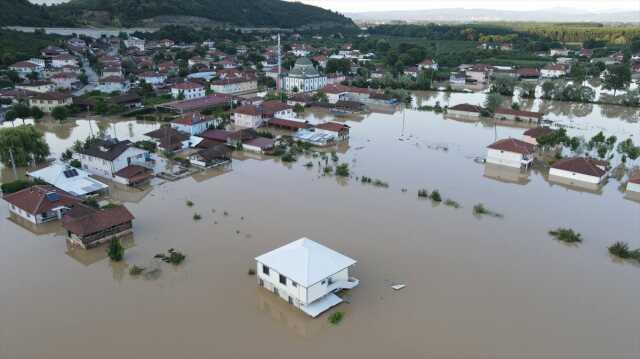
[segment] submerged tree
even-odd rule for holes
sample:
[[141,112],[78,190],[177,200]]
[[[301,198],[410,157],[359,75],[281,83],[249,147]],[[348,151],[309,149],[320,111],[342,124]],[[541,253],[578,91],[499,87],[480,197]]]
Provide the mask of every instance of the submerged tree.
[[50,154],[49,147],[44,138],[43,133],[36,130],[34,126],[30,125],[25,125],[16,127],[0,129],[0,161],[6,165],[11,165],[11,153],[16,166],[27,166],[31,161],[42,162]]
[[108,255],[111,260],[115,262],[118,262],[122,260],[124,256],[124,252],[125,250],[119,240],[116,239],[111,241],[108,250]]

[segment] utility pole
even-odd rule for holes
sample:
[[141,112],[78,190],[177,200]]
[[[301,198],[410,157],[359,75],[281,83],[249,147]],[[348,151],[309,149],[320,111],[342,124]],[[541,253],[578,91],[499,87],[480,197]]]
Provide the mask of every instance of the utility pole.
[[12,166],[14,177],[15,180],[19,180],[18,179],[15,162],[12,149],[10,148],[9,147],[9,152],[10,158],[12,165]]
[[281,58],[281,42],[280,35],[278,32],[277,39],[277,54],[278,60],[277,64],[278,68],[278,78],[276,82],[276,90],[281,90],[281,80],[282,82],[281,75],[281,65],[282,67]]

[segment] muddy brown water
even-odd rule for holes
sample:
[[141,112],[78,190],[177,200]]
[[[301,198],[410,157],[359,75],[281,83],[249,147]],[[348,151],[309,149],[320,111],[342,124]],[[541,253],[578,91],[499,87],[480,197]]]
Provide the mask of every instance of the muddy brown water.
[[[9,219],[0,221],[2,248],[0,258],[0,358],[287,358],[291,357],[553,359],[639,358],[640,354],[639,266],[613,260],[605,248],[618,239],[640,248],[640,204],[625,198],[614,178],[597,193],[549,182],[543,173],[520,174],[487,167],[473,161],[495,137],[520,136],[524,129],[517,126],[498,126],[449,120],[428,112],[406,111],[393,114],[374,113],[346,123],[352,126],[350,144],[341,147],[340,162],[349,162],[354,178],[342,179],[320,175],[316,157],[285,165],[274,159],[246,156],[236,159],[229,170],[205,172],[179,181],[161,184],[126,204],[136,218],[123,263],[110,263],[102,248],[86,252],[67,248],[61,229],[54,224],[39,229],[37,236],[25,225]],[[334,309],[346,313],[339,326],[329,325],[326,314],[312,320],[256,285],[255,277],[247,275],[255,256],[305,235],[358,260],[352,275],[360,279],[360,287],[345,293],[349,300]],[[551,116],[575,124],[574,133],[589,133],[602,127],[638,137],[638,124],[625,119],[605,117],[597,105],[587,117]],[[185,264],[177,267],[162,263],[157,278],[130,277],[127,266],[150,264],[153,255],[174,247],[188,255]],[[583,234],[584,243],[575,248],[550,239],[546,231],[561,226],[572,228]],[[419,188],[438,189],[444,197],[458,201],[463,208],[455,209],[416,198]],[[65,139],[47,132],[57,154],[84,132],[85,122],[79,121]],[[480,202],[505,218],[474,217],[471,207]],[[359,184],[354,176],[379,178],[391,185],[388,189]],[[132,139],[156,125],[132,121]],[[472,102],[474,95],[450,95],[450,102]],[[407,283],[405,290],[392,291],[391,283]],[[442,93],[421,100],[443,100]],[[309,160],[315,163],[311,170],[302,165]],[[191,219],[196,212],[202,215],[201,222]],[[190,208],[184,204],[188,199],[196,203]],[[118,122],[125,132],[128,123]],[[1,216],[9,217],[2,205]]]

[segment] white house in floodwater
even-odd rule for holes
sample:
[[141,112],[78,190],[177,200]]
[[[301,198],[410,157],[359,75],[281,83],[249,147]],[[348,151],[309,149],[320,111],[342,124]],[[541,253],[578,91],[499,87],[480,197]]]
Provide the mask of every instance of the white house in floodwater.
[[358,280],[349,276],[349,269],[357,262],[352,259],[307,238],[302,238],[276,249],[255,258],[257,265],[256,271],[259,286],[267,289],[314,318],[343,301],[334,293],[344,289],[351,289],[360,284]]
[[509,138],[500,140],[488,146],[487,145],[488,151],[486,162],[489,163],[517,168],[527,168],[531,165],[535,151],[535,146],[529,143],[517,139]]

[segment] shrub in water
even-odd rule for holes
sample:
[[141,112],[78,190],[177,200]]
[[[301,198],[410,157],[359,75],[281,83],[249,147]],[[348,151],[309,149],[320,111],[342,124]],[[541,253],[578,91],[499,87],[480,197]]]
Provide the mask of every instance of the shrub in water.
[[195,204],[191,201],[189,200],[188,200],[186,202],[186,206],[191,207]]
[[445,200],[444,204],[447,206],[455,208],[460,208],[460,204],[457,202],[451,199],[446,199],[448,200]]
[[124,248],[121,244],[119,240],[115,239],[116,240],[112,240],[110,244],[107,252],[110,259],[115,262],[118,262],[122,260],[124,255]]
[[146,268],[139,266],[135,265],[130,268],[129,272],[131,276],[136,276],[142,274],[145,269]]
[[184,254],[171,248],[171,249],[168,250],[168,255],[163,254],[163,253],[154,255],[154,258],[158,258],[162,260],[167,263],[171,263],[172,264],[177,265],[183,262],[186,257]]
[[559,229],[549,231],[549,234],[555,239],[567,243],[581,243],[582,239],[580,234],[573,231],[572,229],[558,228]]
[[441,202],[442,200],[441,196],[438,190],[433,190],[431,194],[431,199],[436,202]]
[[335,174],[338,176],[344,177],[348,177],[350,172],[349,173],[349,168],[348,164],[345,163],[338,165],[336,168]]
[[329,318],[328,319],[331,324],[335,325],[339,324],[342,320],[344,316],[344,315],[342,312],[338,311],[329,316]]
[[420,189],[422,190],[418,190],[418,197],[421,198],[428,198],[429,196],[429,192],[425,189]]
[[202,219],[201,215],[197,213],[196,212],[193,216],[193,220],[196,221],[198,221]]

